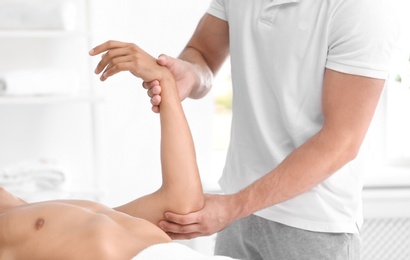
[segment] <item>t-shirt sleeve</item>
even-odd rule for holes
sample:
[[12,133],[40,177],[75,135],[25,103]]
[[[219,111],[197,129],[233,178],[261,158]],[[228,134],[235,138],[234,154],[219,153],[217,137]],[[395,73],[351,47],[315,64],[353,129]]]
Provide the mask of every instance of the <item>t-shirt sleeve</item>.
[[225,0],[213,0],[210,5],[210,6],[207,11],[209,14],[214,16],[218,18],[226,21],[227,19],[225,8]]
[[329,42],[328,57],[326,67],[333,70],[345,73],[374,78],[387,79],[389,71],[391,58],[395,43],[398,37],[398,27],[393,14],[393,9],[389,7],[389,1],[381,0],[345,0],[336,8],[329,25]]

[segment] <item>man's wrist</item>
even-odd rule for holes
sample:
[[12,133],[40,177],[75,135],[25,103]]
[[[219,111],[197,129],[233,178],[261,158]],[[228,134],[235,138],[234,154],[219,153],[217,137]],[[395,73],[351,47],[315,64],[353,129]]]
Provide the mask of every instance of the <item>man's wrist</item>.
[[198,99],[203,97],[208,93],[212,86],[213,79],[213,75],[209,68],[207,67],[203,67],[198,64],[194,63],[190,63],[192,64],[192,71],[191,73],[192,77],[192,81],[193,83],[190,90],[189,97],[194,99]]
[[231,195],[230,194],[231,198],[230,205],[231,205],[232,217],[236,220],[246,217],[252,214],[253,213],[250,209],[249,205],[249,200],[246,194],[242,191],[239,192]]

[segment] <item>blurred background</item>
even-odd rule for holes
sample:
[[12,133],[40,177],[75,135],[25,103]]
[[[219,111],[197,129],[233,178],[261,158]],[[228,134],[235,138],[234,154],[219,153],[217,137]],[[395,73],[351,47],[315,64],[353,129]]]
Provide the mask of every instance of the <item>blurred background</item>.
[[[146,92],[141,86],[142,82],[129,73],[122,73],[102,83],[93,72],[100,57],[89,57],[88,50],[108,40],[116,40],[135,43],[155,57],[162,53],[177,57],[190,38],[199,20],[211,1],[165,0],[148,1],[136,0],[0,0],[0,184],[29,201],[64,198],[76,198],[97,200],[110,206],[116,206],[156,190],[160,186],[159,129],[159,116],[153,113]],[[362,234],[365,242],[364,259],[410,259],[410,250],[410,201],[410,20],[408,14],[410,4],[405,0],[395,0],[402,34],[395,51],[389,80],[369,134],[369,148],[372,154],[364,192],[364,208],[366,219]],[[229,60],[217,75],[212,93],[199,100],[184,100],[183,105],[193,134],[202,181],[206,192],[219,192],[217,181],[222,170],[229,141],[232,91]],[[212,253],[213,241],[213,237],[184,242],[204,253]]]

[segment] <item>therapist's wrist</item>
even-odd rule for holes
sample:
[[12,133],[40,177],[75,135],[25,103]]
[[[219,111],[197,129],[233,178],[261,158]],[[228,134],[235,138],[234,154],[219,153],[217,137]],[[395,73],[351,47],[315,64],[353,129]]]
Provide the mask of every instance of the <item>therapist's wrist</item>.
[[230,208],[232,213],[232,217],[236,220],[246,217],[254,213],[251,206],[249,206],[253,203],[249,201],[249,197],[242,191],[239,192],[231,195],[232,197],[231,196]]

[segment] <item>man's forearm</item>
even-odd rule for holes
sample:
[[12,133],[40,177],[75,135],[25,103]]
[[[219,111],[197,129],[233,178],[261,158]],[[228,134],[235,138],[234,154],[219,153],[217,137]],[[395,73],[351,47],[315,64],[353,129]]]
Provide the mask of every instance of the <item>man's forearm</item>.
[[320,132],[298,148],[292,153],[277,167],[266,175],[233,196],[234,201],[232,210],[235,212],[235,219],[239,219],[247,216],[257,211],[293,198],[309,190],[330,176],[336,171],[355,157],[357,152],[357,146],[341,138],[338,140],[324,132]]
[[275,169],[234,196],[238,202],[233,204],[238,205],[237,218],[243,217],[262,209],[279,203],[295,197],[309,190],[330,176],[336,171],[355,158],[359,150],[375,112],[384,84],[384,80],[346,74],[326,69],[323,86],[322,108],[324,125],[322,129],[294,151],[280,164]]
[[202,97],[208,93],[211,87],[213,78],[219,70],[228,56],[229,54],[229,27],[228,22],[211,15],[205,13],[198,24],[196,29],[193,35],[179,57],[180,59],[188,62],[193,65],[188,70],[192,69],[192,71],[186,71],[186,73],[191,73],[195,76],[194,83],[191,87],[191,91],[189,97],[194,98],[198,98]]
[[198,99],[204,97],[210,90],[212,86],[214,75],[209,66],[205,58],[199,51],[194,48],[187,46],[180,55],[179,58],[193,65],[190,72],[192,75],[193,83],[189,97],[194,99]]

